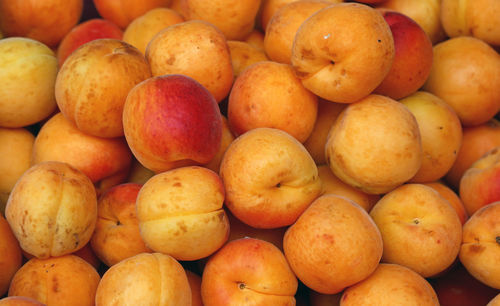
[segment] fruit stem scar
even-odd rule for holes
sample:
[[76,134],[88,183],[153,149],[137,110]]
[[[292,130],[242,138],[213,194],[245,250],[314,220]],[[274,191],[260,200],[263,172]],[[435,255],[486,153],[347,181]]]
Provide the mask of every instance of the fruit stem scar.
[[244,290],[246,287],[247,286],[243,283],[238,283],[238,287],[240,290]]
[[500,246],[500,236],[496,236],[496,240],[497,244],[499,244]]
[[417,218],[415,218],[411,221],[415,224],[419,224],[420,222],[421,221]]

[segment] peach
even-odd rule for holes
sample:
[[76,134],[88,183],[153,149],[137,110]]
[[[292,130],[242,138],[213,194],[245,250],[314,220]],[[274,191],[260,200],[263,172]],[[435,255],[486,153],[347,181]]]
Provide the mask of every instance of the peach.
[[358,283],[346,289],[342,295],[341,301],[341,305],[345,306],[354,305],[365,305],[369,304],[376,305],[417,305],[424,306],[431,305],[436,306],[440,305],[435,291],[428,281],[416,272],[402,265],[381,263],[374,272],[370,276]]
[[374,93],[388,96],[394,99],[400,99],[406,97],[415,92],[425,83],[430,73],[433,60],[433,52],[432,43],[428,36],[418,24],[409,17],[401,13],[395,11],[379,9],[389,25],[393,36],[395,49],[395,56],[390,71],[378,87],[374,91]]
[[128,144],[136,159],[147,168],[158,173],[182,166],[208,163],[213,159],[219,150],[222,136],[222,117],[217,102],[208,90],[195,80],[185,75],[166,75],[151,78],[137,85],[129,92],[124,106],[123,121],[125,136]]
[[127,177],[132,158],[132,154],[124,138],[102,138],[86,134],[81,131],[65,118],[62,113],[57,113],[46,122],[41,128],[35,139],[31,161],[33,165],[47,161],[58,161],[67,163],[71,165],[84,173],[95,185],[99,194],[109,188],[122,182]]
[[97,203],[96,194],[93,184],[87,176],[75,168],[66,163],[54,161],[48,161],[32,166],[22,175],[14,187],[7,203],[5,214],[7,220],[22,249],[28,253],[40,258],[47,258],[53,256],[59,256],[71,253],[81,248],[89,241],[94,230],[97,217]]
[[382,256],[382,238],[378,229],[366,211],[358,205],[348,199],[331,194],[322,196],[316,199],[286,232],[283,241],[284,253],[292,269],[299,279],[309,288],[322,294],[335,294],[356,283],[368,277],[376,268]]
[[169,7],[171,0],[147,0],[139,1],[117,0],[92,0],[100,16],[111,21],[124,30],[133,20],[146,13],[150,10],[159,7]]
[[321,165],[326,164],[325,147],[329,132],[339,114],[343,111],[347,104],[337,103],[319,98],[318,101],[318,106],[317,115],[313,129],[307,139],[303,143],[305,147],[311,155],[317,165]]
[[222,134],[220,146],[218,151],[214,157],[207,163],[203,164],[203,166],[214,171],[214,172],[218,173],[220,169],[220,165],[225,152],[229,146],[235,138],[235,137],[231,131],[229,125],[227,118],[223,115],[221,115],[222,119]]
[[20,296],[10,296],[12,297],[7,297],[0,299],[0,306],[45,306],[45,304],[41,303],[38,301],[34,299],[26,297]]
[[200,83],[213,95],[217,102],[222,101],[230,92],[234,77],[230,53],[225,36],[217,27],[205,21],[199,20],[191,20],[172,25],[166,28],[159,33],[150,41],[146,50],[146,57],[149,63],[154,76],[158,76],[168,74],[182,74],[191,77]]
[[492,119],[487,122],[473,127],[464,127],[463,129],[462,144],[459,150],[454,163],[451,168],[447,173],[445,177],[446,181],[453,189],[458,190],[460,181],[464,173],[475,161],[494,148],[500,146],[500,122],[496,119]]
[[462,143],[462,128],[460,120],[454,110],[448,104],[438,97],[427,92],[422,91],[418,91],[399,101],[409,109],[415,117],[417,121],[421,137],[423,153],[421,166],[416,174],[411,178],[410,182],[417,183],[425,183],[434,181],[440,179],[445,176],[455,162],[457,155]]
[[229,234],[229,223],[225,212],[222,207],[225,193],[221,178],[213,171],[203,167],[193,166],[189,167],[183,167],[163,172],[154,176],[145,183],[139,192],[136,202],[137,217],[139,222],[140,234],[147,246],[155,251],[170,255],[179,260],[197,260],[208,256],[215,252],[227,241]]
[[258,62],[265,61],[269,60],[269,59],[264,51],[255,47],[249,43],[244,41],[228,40],[227,43],[230,53],[234,76],[235,78],[239,76],[244,69],[253,64]]
[[285,5],[275,12],[269,21],[265,31],[264,44],[265,51],[269,58],[274,61],[287,64],[291,64],[291,60],[292,48],[296,32],[300,26],[309,16],[323,8],[332,4],[330,1],[324,0],[303,0],[301,1],[294,1]]
[[[389,26],[382,15],[374,9],[366,5],[357,3],[339,3],[333,4],[318,11],[304,21],[296,33],[292,50],[291,63],[305,87],[320,97],[334,102],[351,103],[359,100],[370,94],[383,80],[390,71],[395,53],[394,40]],[[356,20],[355,24],[351,20]]]
[[300,142],[304,142],[312,132],[317,114],[317,97],[303,86],[300,80],[295,75],[293,69],[290,65],[278,63],[273,61],[263,61],[250,66],[237,77],[229,95],[227,114],[231,131],[236,135],[240,135],[252,129],[260,127],[276,128],[284,131],[296,138]]
[[383,194],[406,182],[414,176],[420,168],[422,161],[422,150],[421,137],[417,121],[415,117],[406,106],[388,97],[377,95],[371,95],[355,103],[349,104],[339,116],[331,128],[325,147],[325,154],[327,162],[331,170],[340,180],[369,194]]
[[[299,0],[262,0],[261,7],[257,16],[259,21],[260,21],[259,25],[261,29],[265,32],[270,21],[276,12],[281,8],[293,2],[297,2]],[[339,3],[343,2],[343,0],[326,0],[332,3]]]
[[126,259],[109,268],[103,275],[96,292],[95,304],[99,306],[112,305],[177,305],[182,306],[187,305],[191,305],[192,301],[191,291],[187,276],[185,271],[181,264],[172,257],[168,255],[159,253],[142,253]]
[[89,263],[77,256],[73,255],[66,255],[44,259],[32,258],[23,265],[14,276],[9,289],[9,296],[23,296],[31,298],[48,305],[94,305],[94,298],[96,294],[97,287],[101,279],[99,274]]
[[0,177],[0,215],[4,213],[6,203],[10,193],[16,182],[23,173],[30,167],[30,163],[35,137],[26,128],[0,128],[0,156],[2,156],[0,163],[0,173],[3,173]]
[[82,45],[93,40],[103,38],[122,39],[123,35],[123,31],[115,24],[108,20],[100,18],[95,18],[93,19],[87,20],[78,24],[69,31],[63,38],[57,48],[57,54],[56,52],[59,67],[61,67],[69,55],[75,50]]
[[384,195],[375,205],[370,212],[370,214],[380,231],[383,239],[383,262],[399,264],[409,268],[426,278],[435,276],[449,268],[455,261],[459,252],[462,234],[462,225],[456,212],[446,199],[432,188],[421,184],[404,184]]
[[455,191],[448,186],[444,183],[440,181],[425,183],[423,184],[430,187],[435,190],[443,197],[448,201],[455,210],[462,224],[466,224],[465,223],[469,216],[466,210],[462,201]]
[[253,238],[242,238],[228,243],[209,259],[203,271],[201,287],[201,293],[204,306],[221,305],[295,305],[295,296],[298,285],[297,279],[282,252],[272,243]]
[[136,85],[146,79],[151,77],[151,72],[148,63],[143,55],[134,47],[120,40],[114,39],[99,39],[88,42],[74,52],[68,57],[58,73],[55,85],[55,94],[58,107],[65,117],[85,133],[98,137],[111,138],[124,136],[122,118],[123,106],[130,90]]
[[222,31],[225,37],[229,40],[240,40],[246,37],[254,29],[256,16],[261,4],[261,0],[241,0],[237,1],[227,0],[214,0],[210,1],[202,0],[183,0],[184,10],[187,20],[203,20],[209,22]]
[[233,141],[224,154],[220,168],[220,174],[226,191],[225,204],[232,214],[246,224],[259,228],[276,228],[290,225],[295,222],[305,209],[321,194],[321,181],[319,180],[317,168],[313,160],[301,143],[289,134],[281,130],[272,128],[255,128],[241,135]]
[[14,37],[10,38],[5,38],[0,40],[0,81],[2,85],[0,88],[0,127],[8,127],[12,128],[23,127],[37,123],[45,119],[56,110],[57,106],[54,96],[54,86],[58,72],[57,60],[53,51],[46,45],[32,39],[20,37]]
[[115,186],[108,190],[99,198],[97,203],[98,213],[95,229],[90,241],[92,249],[103,263],[109,267],[125,259],[141,253],[152,252],[145,244],[140,234],[138,219],[136,213],[136,199],[142,185],[131,183],[126,183]]
[[359,205],[368,212],[369,212],[376,203],[380,199],[380,195],[372,194],[368,194],[356,188],[345,183],[335,176],[332,172],[328,165],[318,165],[318,174],[323,186],[323,194],[333,194],[344,197],[354,202]]
[[459,190],[460,197],[468,214],[471,215],[480,208],[493,202],[500,201],[500,147],[496,147],[474,162],[464,173],[460,181]]
[[430,74],[422,89],[441,98],[454,109],[464,126],[472,126],[482,124],[493,118],[500,109],[500,92],[496,89],[500,87],[500,54],[485,42],[477,38],[461,36],[449,39],[435,45],[433,49],[433,62]]
[[23,256],[20,248],[19,243],[13,233],[7,221],[3,216],[3,214],[0,214],[0,268],[2,272],[0,275],[0,297],[7,293],[10,283],[15,274],[22,265]]
[[203,306],[203,304],[201,294],[201,280],[202,282],[201,276],[189,270],[185,270],[187,276],[191,291],[192,297],[192,306]]
[[441,21],[444,29],[449,37],[466,36],[472,36],[480,39],[491,45],[500,46],[500,21],[498,17],[500,13],[500,2],[492,0],[458,1],[450,0],[445,0],[441,2]]
[[471,275],[486,285],[499,290],[500,288],[500,267],[498,264],[498,258],[500,258],[500,223],[497,221],[500,220],[500,202],[494,202],[477,210],[468,220],[463,227],[463,236],[459,256],[460,261]]
[[10,0],[0,2],[0,28],[5,36],[27,37],[38,41],[51,47],[55,47],[63,38],[80,20],[83,9],[83,0],[58,0],[36,1]]
[[162,30],[167,27],[174,24],[180,23],[185,21],[183,17],[173,9],[164,7],[159,7],[150,10],[144,14],[134,19],[126,28],[123,34],[123,40],[139,49],[144,54],[145,54],[147,46],[154,36]]
[[424,30],[431,40],[433,44],[435,44],[443,40],[447,37],[441,22],[441,0],[423,0],[419,1],[409,0],[387,0],[377,5],[377,8],[384,8],[391,9],[406,15],[418,23],[423,30]]

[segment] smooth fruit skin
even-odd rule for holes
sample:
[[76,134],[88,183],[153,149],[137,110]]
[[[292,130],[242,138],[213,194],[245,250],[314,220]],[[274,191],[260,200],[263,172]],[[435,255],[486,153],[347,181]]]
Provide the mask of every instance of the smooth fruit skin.
[[295,305],[295,296],[298,285],[297,279],[282,252],[272,243],[258,239],[246,237],[229,242],[209,259],[203,271],[201,287],[201,293],[204,305],[208,306],[217,305],[278,305],[282,306],[289,305]]
[[183,165],[208,163],[216,154],[219,149],[222,135],[222,117],[217,103],[208,90],[192,78],[182,75],[165,75],[148,79],[134,87],[129,93],[124,107],[123,118],[125,137],[135,157],[147,168],[156,172],[162,172]]
[[353,103],[369,95],[382,81],[386,76],[391,68],[395,53],[394,40],[389,26],[380,13],[367,5],[356,3],[340,3],[328,6],[311,15],[299,28],[296,34],[292,50],[291,63],[305,87],[320,97],[334,102],[345,103]]

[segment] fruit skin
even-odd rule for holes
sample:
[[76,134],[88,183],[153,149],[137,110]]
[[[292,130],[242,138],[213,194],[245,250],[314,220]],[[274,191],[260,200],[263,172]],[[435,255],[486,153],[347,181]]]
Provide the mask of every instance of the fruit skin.
[[15,274],[22,265],[23,263],[23,258],[21,250],[19,243],[13,233],[6,219],[0,213],[0,267],[2,272],[0,275],[0,297],[7,293],[10,283]]
[[444,0],[441,4],[441,10],[440,19],[444,29],[449,37],[466,36],[472,36],[480,39],[493,46],[500,46],[500,22],[498,16],[500,13],[500,2],[493,0],[457,1]]
[[116,25],[110,21],[100,18],[92,18],[94,19],[87,20],[78,24],[69,31],[62,39],[57,48],[57,54],[56,52],[59,67],[61,67],[68,56],[76,49],[83,44],[96,39],[107,38],[118,39],[122,39],[123,35],[123,31]]
[[12,296],[8,297],[5,297],[1,299],[0,300],[0,305],[3,306],[45,306],[45,304],[41,303],[34,299],[26,297],[20,296]]
[[30,166],[33,147],[35,139],[34,135],[24,128],[0,128],[0,155],[2,158],[0,161],[0,173],[3,173],[0,177],[0,215],[4,214],[6,204],[10,193],[16,182],[19,178]]
[[340,114],[331,128],[325,146],[325,154],[327,163],[332,171],[340,180],[369,194],[381,194],[386,193],[409,180],[417,173],[422,163],[422,147],[420,131],[415,117],[406,106],[388,97],[377,95],[371,95],[355,103],[349,104]]
[[436,306],[440,305],[435,291],[428,281],[416,272],[404,266],[393,264],[381,263],[373,273],[365,279],[354,285],[346,289],[342,295],[341,301],[341,305],[347,306],[352,305],[365,305],[369,304],[376,305],[422,305]]
[[140,234],[147,246],[155,251],[170,255],[176,259],[186,261],[198,260],[209,256],[219,249],[227,240],[229,235],[229,222],[223,207],[225,192],[221,178],[213,171],[203,167],[195,166],[188,166],[174,169],[157,174],[146,182],[140,190],[136,200],[136,208],[139,224]]
[[421,137],[423,153],[421,166],[413,178],[409,181],[413,183],[426,183],[438,180],[445,176],[452,166],[456,159],[459,150],[462,144],[462,139],[463,135],[461,122],[454,110],[444,101],[438,97],[425,91],[418,91],[399,101],[409,109],[415,117],[418,124]]
[[255,19],[261,4],[261,0],[241,0],[237,1],[225,0],[214,0],[210,1],[200,0],[183,0],[181,5],[184,5],[184,12],[187,20],[204,20],[212,24],[216,27],[221,30],[225,37],[229,40],[241,40],[251,33],[255,25]]
[[121,183],[125,180],[128,174],[132,159],[132,154],[124,138],[123,137],[113,138],[102,138],[86,134],[80,130],[65,118],[63,114],[59,112],[53,116],[42,125],[35,139],[31,161],[32,165],[48,161],[57,161],[67,163],[81,171],[93,182],[98,196],[111,187]]
[[241,135],[233,141],[224,154],[220,169],[220,174],[226,191],[225,204],[232,214],[243,222],[253,227],[270,229],[286,226],[294,223],[311,202],[319,196],[321,191],[321,182],[318,176],[317,166],[307,151],[300,142],[289,134],[281,130],[272,128],[255,128]]
[[404,184],[384,195],[370,211],[370,215],[380,230],[384,241],[382,261],[406,266],[426,278],[436,276],[445,271],[456,261],[460,247],[462,232],[462,225],[456,212],[446,199],[432,188],[421,184]]
[[500,256],[500,225],[498,221],[500,217],[500,200],[484,206],[475,212],[468,220],[463,228],[463,236],[459,256],[460,261],[471,275],[484,284],[490,287],[500,290],[500,268],[498,265],[498,259]]
[[423,184],[430,187],[435,190],[450,203],[457,213],[457,214],[463,226],[469,217],[469,216],[466,210],[462,201],[455,191],[443,182],[441,181],[434,181],[436,182],[425,183]]
[[366,211],[362,207],[343,197],[330,194],[321,196],[314,201],[298,219],[286,232],[283,241],[284,253],[292,269],[300,281],[313,290],[325,294],[336,294],[369,276],[377,267],[382,256],[382,237],[377,227]]
[[145,244],[140,234],[138,220],[136,213],[136,199],[142,185],[133,183],[124,183],[111,188],[99,197],[98,202],[98,215],[95,229],[90,242],[92,249],[100,260],[108,267],[112,266],[120,261],[140,253],[153,252]]
[[170,255],[159,253],[142,253],[121,261],[110,268],[104,273],[96,291],[95,305],[177,305],[181,306],[186,305],[191,305],[192,301],[191,291],[187,276],[183,266]]
[[219,103],[228,96],[232,86],[234,78],[234,73],[232,67],[231,57],[227,43],[227,39],[221,31],[215,26],[207,21],[199,20],[190,20],[167,27],[152,38],[146,49],[146,57],[151,68],[153,76],[159,76],[167,74],[182,74],[191,77],[200,83],[214,96],[215,100]]
[[57,108],[56,101],[54,95],[54,87],[58,71],[56,56],[52,50],[46,45],[38,41],[28,38],[18,37],[5,38],[0,40],[0,81],[2,85],[0,88],[0,126],[10,128],[26,127],[39,122],[50,116]]
[[281,63],[291,64],[291,58],[292,48],[296,32],[303,22],[314,13],[331,4],[331,2],[324,0],[316,1],[318,0],[308,1],[294,1],[285,5],[278,10],[276,12],[270,20],[265,32],[264,43],[265,52],[271,60]]
[[109,20],[117,25],[122,29],[125,29],[133,20],[146,13],[150,10],[159,7],[168,7],[172,0],[148,0],[138,1],[116,0],[92,0],[97,11],[102,18]]
[[204,305],[208,306],[215,305],[242,305],[246,304],[259,305],[295,305],[295,295],[297,291],[298,281],[282,252],[272,243],[253,238],[241,238],[228,243],[210,258],[205,266],[202,277],[201,292]]
[[39,258],[46,258],[68,254],[80,249],[88,243],[94,230],[97,217],[97,198],[94,186],[88,177],[80,171],[66,163],[54,161],[49,161],[34,165],[23,174],[14,187],[7,203],[5,214],[7,220],[23,251]]
[[134,19],[125,29],[123,35],[123,40],[139,49],[144,54],[145,54],[147,46],[154,36],[155,35],[168,26],[186,21],[182,16],[171,8],[159,7],[150,10],[144,14]]
[[0,29],[6,37],[24,37],[36,40],[50,47],[56,47],[66,34],[77,24],[81,17],[83,9],[83,0],[51,0],[41,1],[31,0],[27,1],[23,0],[2,0],[0,3]]
[[422,89],[441,98],[455,110],[463,126],[475,126],[484,123],[493,118],[500,109],[500,91],[496,90],[500,87],[500,54],[485,42],[477,38],[464,36],[459,36],[436,44],[433,48],[433,61],[430,74]]
[[236,135],[240,135],[252,129],[262,127],[281,129],[294,137],[300,142],[304,142],[312,132],[317,115],[318,98],[303,86],[290,65],[269,61],[261,61],[249,67],[237,77],[230,92],[228,103],[228,120],[231,131]]
[[55,94],[58,107],[65,117],[74,124],[84,133],[103,138],[116,138],[124,135],[122,118],[123,108],[129,91],[137,84],[151,77],[151,71],[148,63],[142,53],[134,47],[120,40],[104,38],[90,41],[76,50],[67,58],[57,75],[55,86]]
[[420,89],[427,79],[430,73],[433,60],[433,54],[432,43],[428,36],[416,22],[407,16],[396,11],[384,10],[379,9],[390,28],[393,36],[395,48],[395,56],[390,70],[382,82],[374,91],[374,93],[385,95],[397,100],[408,96]]
[[80,257],[73,255],[60,256],[43,259],[33,258],[28,261],[18,270],[11,283],[9,290],[9,296],[25,296],[36,300],[47,305],[87,305],[89,306],[94,305],[94,301],[96,290],[101,278],[97,271],[88,263]]
[[459,193],[467,212],[470,215],[474,214],[480,208],[494,202],[500,201],[500,147],[496,147],[474,162],[464,173],[461,179],[459,187]]
[[[308,18],[299,28],[296,34],[292,50],[291,63],[305,87],[320,97],[333,102],[346,103],[353,103],[369,95],[382,81],[390,71],[395,54],[394,40],[389,26],[380,13],[367,5],[354,3],[333,4],[318,11]],[[357,22],[353,23],[354,18]]]
[[126,140],[132,152],[139,162],[149,169],[157,173],[183,166],[208,163],[216,154],[219,149],[222,135],[222,117],[217,103],[208,90],[192,78],[182,75],[165,75],[148,79],[138,84],[129,92],[124,106],[123,123]]
[[440,42],[447,38],[441,22],[441,0],[424,0],[420,1],[406,0],[387,0],[375,6],[379,8],[391,9],[406,15],[419,24],[429,37],[433,44]]
[[444,178],[447,184],[455,190],[458,191],[461,178],[466,170],[477,160],[489,151],[500,145],[500,122],[496,119],[492,119],[485,123],[471,127],[464,127],[463,130],[462,144],[453,165]]

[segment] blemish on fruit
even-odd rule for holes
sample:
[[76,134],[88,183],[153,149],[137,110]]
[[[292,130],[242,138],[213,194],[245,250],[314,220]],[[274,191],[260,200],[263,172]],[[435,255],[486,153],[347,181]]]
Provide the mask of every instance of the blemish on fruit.
[[379,43],[381,43],[381,40],[379,39],[376,41]]
[[477,244],[472,244],[471,246],[470,244],[469,250],[470,252],[475,253],[480,253],[484,251],[485,247],[481,245]]
[[499,244],[500,246],[500,236],[496,236],[496,240],[497,244]]
[[413,223],[418,225],[420,222],[421,221],[417,218],[414,218],[412,221]]
[[238,282],[238,287],[240,290],[244,290],[246,287],[246,285],[244,283]]

